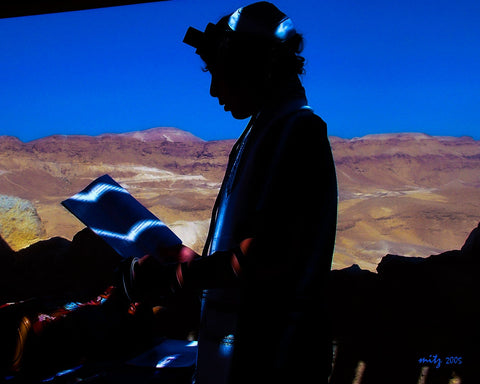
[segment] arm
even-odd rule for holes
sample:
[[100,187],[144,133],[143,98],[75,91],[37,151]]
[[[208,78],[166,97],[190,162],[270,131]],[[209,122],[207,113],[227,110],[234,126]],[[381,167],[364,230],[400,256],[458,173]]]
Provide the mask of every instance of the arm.
[[249,238],[242,240],[238,246],[229,251],[216,253],[207,257],[201,257],[189,248],[185,246],[176,247],[162,252],[169,260],[173,258],[180,261],[165,263],[161,261],[164,257],[159,258],[150,255],[130,260],[123,274],[123,286],[127,295],[131,301],[140,301],[147,300],[151,302],[157,301],[163,297],[183,289],[198,290],[230,285],[235,282],[245,265],[253,239]]

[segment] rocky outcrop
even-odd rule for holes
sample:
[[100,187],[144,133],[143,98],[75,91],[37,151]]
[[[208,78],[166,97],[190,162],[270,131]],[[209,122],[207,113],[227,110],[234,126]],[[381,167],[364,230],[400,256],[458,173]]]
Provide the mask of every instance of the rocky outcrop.
[[63,238],[57,237],[35,243],[28,247],[12,253],[0,253],[0,257],[4,257],[5,262],[0,270],[0,303],[48,296],[53,297],[78,299],[98,294],[112,281],[113,272],[118,266],[120,258],[106,243],[86,228],[77,234],[72,241]]
[[[478,304],[480,256],[480,224],[470,234],[462,248],[423,258],[392,255],[385,256],[377,267],[377,273],[362,269],[357,265],[331,272],[330,311],[333,337],[336,344],[336,355],[331,384],[352,384],[355,376],[367,384],[384,384],[417,383],[421,375],[428,373],[430,382],[447,382],[452,377],[460,378],[464,382],[475,382],[480,377],[475,368],[480,355],[478,349],[480,342],[480,308]],[[0,301],[29,300],[16,310],[32,314],[54,308],[53,304],[62,305],[68,300],[85,300],[94,297],[113,281],[120,259],[104,242],[86,228],[77,234],[72,241],[56,238],[40,242],[15,253],[4,246],[0,253],[3,264],[0,273]],[[116,315],[115,307],[106,310],[86,310],[72,317],[41,339],[45,346],[53,338],[71,337],[71,330],[76,328],[84,340],[75,339],[75,343],[79,343],[92,352],[92,346],[102,346],[102,353],[110,354],[111,340],[100,339],[106,334],[117,337],[109,331],[119,329],[131,320]],[[171,317],[162,317],[161,328],[180,335],[186,330],[196,326],[198,300],[188,297],[177,303],[177,309]],[[135,319],[136,327],[151,329],[151,316]],[[3,315],[3,332],[7,338],[12,325],[5,323],[11,317]],[[51,364],[36,355],[30,364]],[[75,352],[71,345],[65,344],[65,351]],[[148,342],[148,335],[142,335],[143,342]],[[121,337],[130,337],[128,332]],[[191,309],[187,316],[185,309]]]
[[44,231],[42,223],[34,205],[30,201],[11,196],[0,195],[0,236],[4,238],[11,247],[15,249],[20,249],[34,243],[44,236]]
[[[0,381],[13,373],[18,376],[16,382],[40,383],[60,371],[81,365],[86,361],[107,361],[111,364],[119,364],[127,358],[146,351],[161,337],[184,338],[196,328],[199,317],[199,301],[197,295],[180,294],[173,300],[164,300],[164,305],[153,310],[151,305],[139,305],[134,312],[121,287],[119,275],[122,259],[103,240],[88,229],[84,229],[75,235],[72,241],[58,237],[36,243],[15,253],[7,247],[0,248],[0,340]],[[86,375],[94,377],[98,372]],[[13,359],[19,352],[21,357]],[[138,381],[132,376],[132,382]]]
[[476,368],[480,353],[478,346],[480,342],[480,308],[478,304],[480,257],[480,226],[473,230],[460,250],[449,251],[425,258],[388,255],[383,258],[377,268],[378,273],[362,270],[357,266],[332,272],[332,302],[331,311],[334,337],[337,344],[337,357],[331,383],[335,384],[352,383],[356,374],[361,376],[361,382],[370,384],[391,383],[417,383],[422,374],[428,376],[427,382],[447,382],[453,377],[467,383],[477,382],[480,376]]

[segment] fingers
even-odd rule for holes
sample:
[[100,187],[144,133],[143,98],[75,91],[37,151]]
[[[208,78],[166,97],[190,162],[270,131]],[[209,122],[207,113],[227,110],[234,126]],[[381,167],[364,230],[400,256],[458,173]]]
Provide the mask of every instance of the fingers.
[[181,244],[170,247],[159,247],[156,252],[155,257],[159,261],[163,263],[169,263],[176,262],[180,263],[192,261],[194,258],[200,256],[190,248],[182,244]]
[[179,263],[190,262],[195,258],[199,256],[197,253],[190,248],[186,246],[182,245],[181,249],[179,251],[177,256],[178,258],[177,260]]
[[254,240],[254,238],[247,238],[242,241],[239,243],[240,249],[245,256],[251,247]]

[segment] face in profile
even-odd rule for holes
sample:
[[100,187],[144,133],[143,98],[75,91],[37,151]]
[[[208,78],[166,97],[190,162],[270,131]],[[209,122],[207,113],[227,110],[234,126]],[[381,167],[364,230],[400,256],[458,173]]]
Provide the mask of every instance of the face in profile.
[[209,65],[208,69],[211,75],[211,80],[210,93],[212,97],[218,98],[220,105],[224,106],[225,111],[231,112],[232,116],[237,119],[245,119],[255,114],[260,110],[264,96],[264,81],[262,78],[261,71],[252,64],[253,60],[243,55],[234,54],[224,51],[218,57],[214,64]]

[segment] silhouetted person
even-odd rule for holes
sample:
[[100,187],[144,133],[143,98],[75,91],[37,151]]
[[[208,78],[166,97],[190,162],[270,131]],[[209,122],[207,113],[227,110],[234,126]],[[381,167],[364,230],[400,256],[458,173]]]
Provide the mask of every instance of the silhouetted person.
[[190,27],[184,41],[197,49],[211,75],[210,93],[237,119],[250,118],[250,122],[232,150],[224,179],[214,207],[208,236],[202,258],[184,245],[133,261],[124,278],[128,296],[135,300],[148,299],[152,301],[186,290],[203,290],[196,383],[203,384],[256,382],[260,383],[327,382],[331,353],[326,308],[326,283],[331,265],[336,228],[337,200],[336,176],[325,124],[308,105],[299,75],[303,73],[302,38],[296,31],[291,20],[273,5],[266,2],[260,2],[238,9],[215,24],[209,23],[204,33]]

